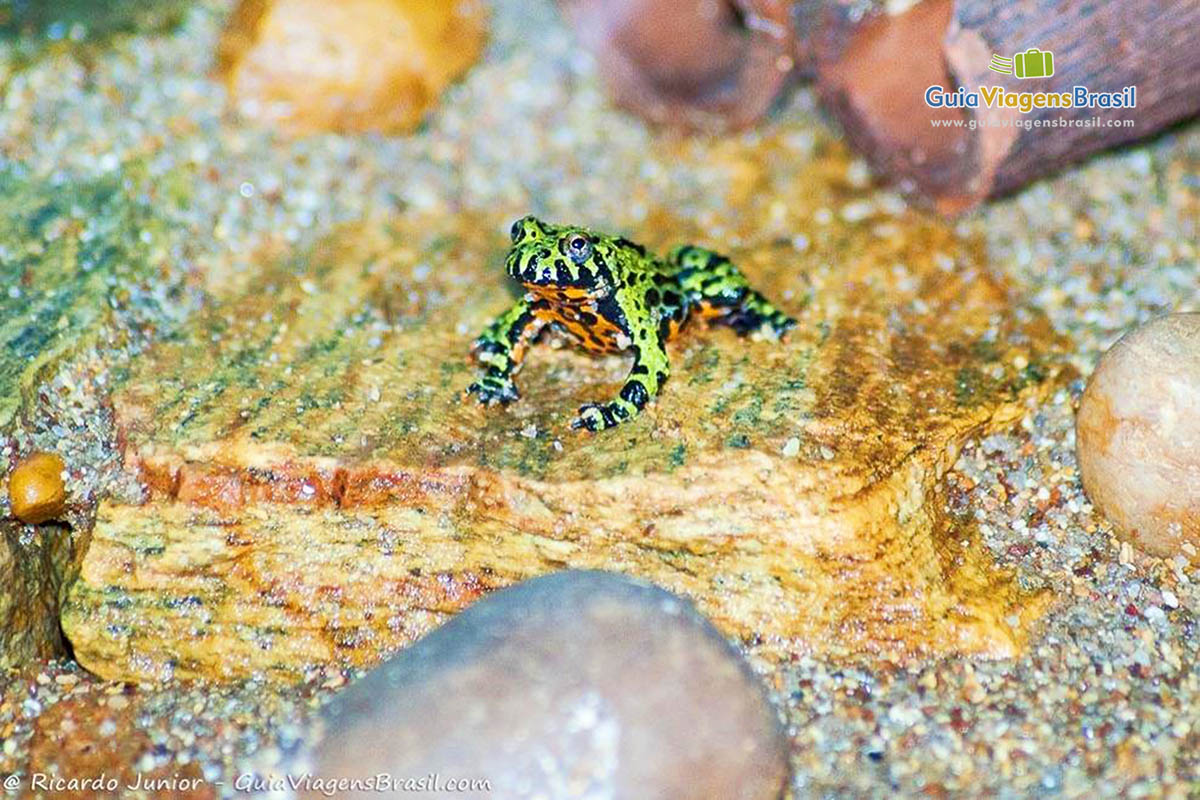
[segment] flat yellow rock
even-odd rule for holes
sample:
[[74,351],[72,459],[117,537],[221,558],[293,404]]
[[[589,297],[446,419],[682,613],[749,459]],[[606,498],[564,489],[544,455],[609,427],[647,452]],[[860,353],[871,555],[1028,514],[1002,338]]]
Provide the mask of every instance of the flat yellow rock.
[[[983,263],[980,247],[936,220],[901,210],[882,229],[835,220],[807,249],[763,233],[762,219],[735,215],[730,247],[661,213],[627,234],[655,249],[686,240],[728,252],[753,283],[800,322],[785,342],[737,338],[730,330],[693,328],[671,344],[672,378],[644,416],[609,432],[588,435],[568,430],[578,404],[612,397],[629,365],[623,357],[597,357],[544,344],[534,349],[517,381],[523,398],[509,408],[485,408],[462,396],[476,369],[465,360],[471,338],[515,296],[502,270],[507,220],[474,215],[370,221],[339,231],[312,252],[263,267],[253,284],[216,304],[141,360],[114,400],[128,464],[149,488],[143,504],[103,503],[78,579],[65,594],[63,625],[81,664],[108,678],[295,676],[320,663],[367,665],[417,637],[489,589],[567,566],[629,572],[691,597],[721,630],[769,657],[810,651],[895,660],[958,653],[1012,656],[1046,602],[1019,590],[966,528],[947,516],[942,478],[965,441],[1017,421],[1031,396],[1053,385],[1057,341],[1042,317],[1016,305],[1010,291]],[[837,201],[837,186],[824,175],[845,167],[836,152],[795,182],[794,210]]]

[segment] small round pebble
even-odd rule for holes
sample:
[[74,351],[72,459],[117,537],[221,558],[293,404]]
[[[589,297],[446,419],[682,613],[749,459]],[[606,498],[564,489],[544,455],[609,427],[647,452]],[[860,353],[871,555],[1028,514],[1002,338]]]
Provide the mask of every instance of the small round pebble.
[[10,501],[13,515],[23,522],[33,524],[45,522],[61,515],[65,507],[66,491],[62,475],[66,465],[58,454],[43,452],[36,452],[23,459],[13,470],[9,479]]
[[566,571],[524,582],[481,600],[338,695],[325,709],[325,733],[314,754],[313,774],[351,780],[385,772],[400,780],[436,775],[443,780],[465,781],[456,797],[553,798],[638,798],[644,800],[774,800],[781,795],[787,774],[787,741],[761,683],[739,655],[687,601],[651,585],[604,572]]
[[1091,500],[1118,528],[1123,537],[1159,556],[1184,555],[1194,559],[1200,548],[1200,313],[1180,313],[1158,318],[1125,335],[1101,359],[1084,392],[1077,417],[1077,453],[1083,484]]

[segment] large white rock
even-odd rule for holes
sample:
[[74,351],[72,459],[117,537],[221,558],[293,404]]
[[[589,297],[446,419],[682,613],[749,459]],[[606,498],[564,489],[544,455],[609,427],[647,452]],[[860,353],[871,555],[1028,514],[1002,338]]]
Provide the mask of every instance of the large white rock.
[[1122,337],[1102,358],[1083,395],[1077,418],[1077,454],[1084,486],[1093,503],[1118,527],[1122,535],[1150,552],[1167,557],[1182,553],[1196,562],[1200,553],[1200,313],[1179,313],[1156,319]]

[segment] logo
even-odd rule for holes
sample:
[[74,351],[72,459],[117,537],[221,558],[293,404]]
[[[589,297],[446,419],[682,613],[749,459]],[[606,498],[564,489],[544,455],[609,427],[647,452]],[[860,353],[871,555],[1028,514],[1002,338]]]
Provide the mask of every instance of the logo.
[[1054,57],[1052,51],[1043,51],[1036,48],[1031,48],[1023,53],[1018,53],[1012,58],[993,54],[988,68],[997,73],[1013,75],[1019,79],[1049,77],[1054,75]]
[[[1011,109],[1021,114],[1037,113],[1044,109],[1128,109],[1137,107],[1136,85],[1126,86],[1116,91],[1095,91],[1084,85],[1064,87],[1059,91],[1012,91],[999,85],[981,85],[973,90],[961,85],[951,91],[941,85],[931,85],[926,89],[924,99],[929,108],[968,108]],[[1052,51],[1031,48],[1010,57],[993,54],[988,65],[991,71],[1024,79],[1052,77],[1055,73],[1055,60]]]

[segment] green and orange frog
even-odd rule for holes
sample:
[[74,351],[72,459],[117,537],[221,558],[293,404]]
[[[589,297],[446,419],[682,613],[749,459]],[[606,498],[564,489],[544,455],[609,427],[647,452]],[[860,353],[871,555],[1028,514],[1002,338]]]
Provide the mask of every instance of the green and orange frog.
[[777,339],[796,323],[751,287],[736,267],[725,256],[691,245],[675,248],[664,260],[633,242],[580,227],[553,225],[528,215],[511,226],[512,246],[505,261],[508,274],[524,286],[526,294],[487,328],[474,343],[472,354],[487,369],[483,377],[468,388],[481,402],[506,404],[519,398],[514,379],[529,346],[548,325],[562,330],[585,350],[596,353],[632,352],[634,365],[616,399],[583,405],[571,426],[598,432],[635,417],[659,392],[670,371],[665,345],[692,317],[727,325],[742,335],[759,330]]

